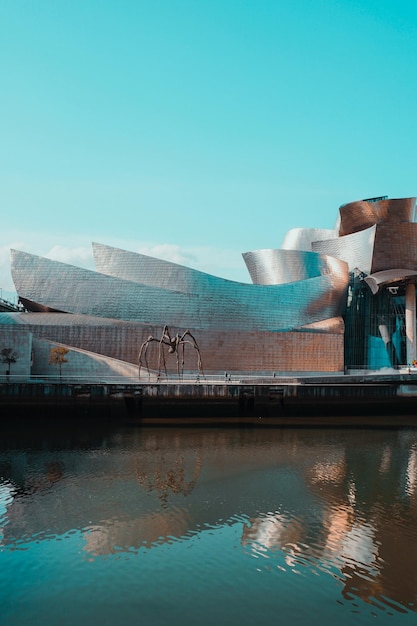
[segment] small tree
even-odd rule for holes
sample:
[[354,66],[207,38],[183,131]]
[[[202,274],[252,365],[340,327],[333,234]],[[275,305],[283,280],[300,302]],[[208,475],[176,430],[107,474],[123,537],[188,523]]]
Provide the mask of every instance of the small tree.
[[11,348],[3,348],[0,353],[1,362],[8,365],[6,374],[8,378],[9,377],[11,368],[11,364],[15,364],[18,359],[19,358],[17,353]]
[[62,364],[67,362],[66,356],[69,351],[69,349],[62,347],[51,348],[49,359],[49,364],[57,365],[59,368],[59,373],[60,379],[62,376]]

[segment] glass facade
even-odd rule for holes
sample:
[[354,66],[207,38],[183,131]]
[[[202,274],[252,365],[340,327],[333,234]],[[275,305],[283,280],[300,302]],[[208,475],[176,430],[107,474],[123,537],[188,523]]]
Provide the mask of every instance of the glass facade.
[[365,276],[362,272],[352,272],[349,285],[347,307],[345,317],[345,364],[347,369],[366,369],[397,368],[401,365],[406,365],[405,294],[404,286],[400,285],[384,289],[374,295],[364,280]]

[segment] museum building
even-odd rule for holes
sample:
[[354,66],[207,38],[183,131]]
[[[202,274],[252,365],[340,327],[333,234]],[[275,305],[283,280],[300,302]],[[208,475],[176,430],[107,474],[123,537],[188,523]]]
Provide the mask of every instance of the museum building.
[[51,376],[57,373],[49,362],[51,347],[61,346],[68,349],[64,371],[67,376],[105,377],[113,376],[155,380],[162,377],[216,375],[225,373],[270,375],[274,373],[343,372],[347,370],[393,368],[412,363],[416,358],[417,225],[414,221],[416,198],[394,199],[378,197],[341,205],[335,229],[294,229],[289,231],[279,249],[265,249],[242,253],[252,282],[242,283],[228,280],[167,261],[93,242],[95,272],[17,250],[11,250],[11,272],[23,311],[0,313],[0,347],[13,348],[17,356],[11,374],[23,376]]

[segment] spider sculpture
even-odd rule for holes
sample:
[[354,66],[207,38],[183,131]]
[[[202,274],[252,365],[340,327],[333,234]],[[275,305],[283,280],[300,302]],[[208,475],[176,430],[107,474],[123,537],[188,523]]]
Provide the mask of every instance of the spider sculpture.
[[189,330],[187,330],[181,334],[177,333],[174,337],[171,337],[168,326],[164,325],[161,338],[158,339],[150,335],[146,341],[142,343],[140,350],[138,359],[139,369],[139,378],[141,369],[144,363],[149,375],[149,370],[147,356],[147,352],[149,345],[153,342],[159,342],[158,361],[158,374],[157,379],[160,380],[161,370],[163,369],[168,377],[165,355],[165,350],[164,346],[168,346],[168,354],[176,354],[177,371],[179,378],[183,377],[185,346],[187,344],[191,345],[197,352],[197,361],[198,369],[197,380],[199,380],[199,376],[204,374],[202,366],[201,355],[199,347],[196,340]]

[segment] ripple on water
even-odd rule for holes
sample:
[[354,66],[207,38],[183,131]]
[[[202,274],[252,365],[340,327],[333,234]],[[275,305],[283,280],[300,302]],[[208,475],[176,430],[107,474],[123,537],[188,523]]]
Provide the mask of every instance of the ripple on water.
[[97,623],[117,619],[126,624],[157,617],[161,623],[203,623],[272,623],[278,618],[285,624],[321,623],[351,624],[355,616],[385,619],[415,617],[417,584],[414,555],[417,547],[417,512],[411,493],[413,486],[408,442],[387,431],[372,434],[314,432],[271,433],[265,446],[265,434],[210,431],[205,439],[204,429],[194,434],[188,431],[139,433],[127,443],[123,433],[101,449],[38,451],[8,454],[5,475],[0,486],[0,569],[10,573],[0,590],[4,620],[17,624],[64,614],[69,623],[85,623],[90,597],[100,597],[101,605],[94,607]]

